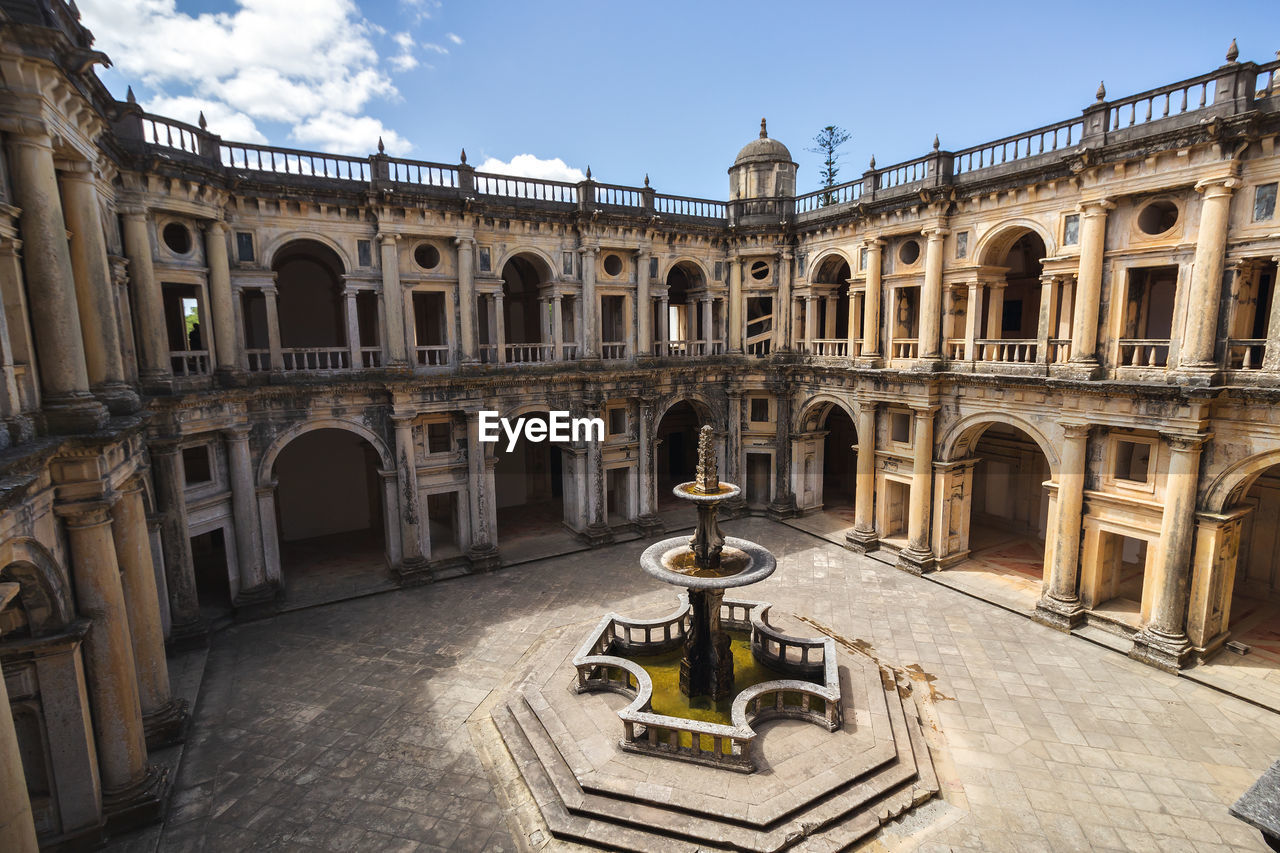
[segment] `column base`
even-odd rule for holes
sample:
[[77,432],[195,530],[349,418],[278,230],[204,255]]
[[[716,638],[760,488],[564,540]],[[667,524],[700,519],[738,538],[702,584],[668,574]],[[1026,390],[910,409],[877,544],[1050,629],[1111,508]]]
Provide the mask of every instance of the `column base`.
[[855,367],[860,368],[873,369],[882,367],[883,359],[877,354],[857,356],[854,362]]
[[150,370],[142,370],[139,374],[139,384],[144,392],[155,395],[167,395],[173,393],[174,378],[169,372]]
[[735,518],[745,514],[747,510],[747,504],[745,498],[740,494],[724,502],[720,506],[720,518]]
[[218,367],[214,374],[216,382],[220,387],[230,388],[245,387],[248,385],[248,377],[245,371],[237,368],[223,367]]
[[767,506],[766,513],[769,518],[776,520],[781,520],[797,516],[797,509],[794,502],[794,496],[788,495],[780,499],[776,499]]
[[879,549],[879,535],[873,530],[862,531],[855,527],[847,532],[845,538],[845,548],[860,553],[868,553]]
[[186,700],[172,698],[163,706],[143,715],[143,722],[147,749],[151,751],[182,742],[185,737],[187,725],[190,718],[189,707]]
[[1037,602],[1032,615],[1033,620],[1047,626],[1068,633],[1083,622],[1085,617],[1083,606],[1077,598],[1061,599],[1046,594]]
[[1069,361],[1065,363],[1057,363],[1049,365],[1049,376],[1054,378],[1077,381],[1085,381],[1100,378],[1104,372],[1102,367],[1095,358],[1077,361]]
[[406,557],[401,563],[395,567],[394,572],[398,581],[401,586],[413,586],[429,583],[434,579],[427,557]]
[[103,809],[108,835],[114,835],[152,823],[162,816],[169,789],[169,770],[148,764],[146,772],[138,781],[121,790],[103,792]]
[[601,522],[595,522],[587,526],[580,535],[584,538],[587,543],[593,547],[597,547],[612,542],[614,537],[612,531],[609,526]]
[[1189,365],[1172,369],[1168,374],[1169,380],[1176,384],[1189,387],[1210,387],[1221,383],[1221,373],[1216,365],[1209,364],[1207,365]]
[[6,435],[9,441],[9,445],[23,443],[34,438],[36,434],[35,424],[27,414],[19,414],[3,420]]
[[100,402],[104,404],[111,415],[127,415],[139,411],[141,407],[141,402],[138,394],[133,388],[122,382],[111,382],[92,388],[93,394]]
[[467,557],[474,573],[483,573],[500,568],[501,564],[501,558],[499,548],[491,542],[478,546],[474,546],[467,552]]
[[936,561],[931,551],[908,548],[899,552],[896,567],[915,575],[922,575],[936,570]]
[[208,643],[209,624],[201,618],[189,622],[172,624],[167,645],[171,651],[183,651],[206,647]]
[[657,514],[639,515],[634,522],[642,533],[647,535],[659,532],[664,526]]
[[268,581],[255,587],[240,590],[233,603],[237,619],[256,619],[274,614],[276,610],[276,605],[281,595],[282,591],[276,583]]
[[45,398],[42,407],[47,429],[53,433],[91,433],[103,428],[107,423],[109,417],[107,407],[86,392],[71,395]]
[[1188,663],[1193,651],[1191,644],[1185,635],[1171,636],[1147,627],[1138,632],[1133,639],[1133,646],[1128,653],[1129,657],[1151,665],[1168,672],[1176,673]]
[[910,372],[923,373],[931,373],[944,371],[946,367],[940,356],[919,356],[910,369]]

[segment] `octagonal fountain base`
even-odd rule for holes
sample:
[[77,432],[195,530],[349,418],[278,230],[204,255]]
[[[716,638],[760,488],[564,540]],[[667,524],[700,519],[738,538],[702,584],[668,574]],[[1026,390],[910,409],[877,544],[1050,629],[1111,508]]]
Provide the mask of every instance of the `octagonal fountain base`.
[[753,774],[728,772],[723,766],[672,761],[667,757],[622,749],[620,714],[632,701],[613,692],[581,692],[573,674],[592,626],[574,625],[545,632],[514,670],[510,689],[491,698],[472,721],[472,735],[509,811],[520,823],[518,830],[531,849],[556,840],[609,848],[645,851],[835,849],[847,847],[937,792],[938,784],[909,684],[867,657],[835,647],[832,670],[839,683],[839,728],[834,731],[812,719],[754,720]]

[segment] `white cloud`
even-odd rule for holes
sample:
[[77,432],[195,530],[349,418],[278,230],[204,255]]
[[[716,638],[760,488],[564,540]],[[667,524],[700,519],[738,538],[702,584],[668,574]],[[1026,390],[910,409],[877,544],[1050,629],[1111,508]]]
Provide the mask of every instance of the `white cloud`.
[[[381,57],[374,40],[386,45],[386,30],[365,19],[354,0],[238,0],[231,11],[193,15],[177,10],[177,0],[79,0],[84,22],[96,36],[96,47],[105,50],[124,77],[140,82],[152,97],[145,98],[147,109],[166,114],[181,110],[174,118],[193,121],[192,109],[204,109],[212,130],[237,141],[265,141],[257,122],[280,122],[291,126],[290,137],[300,142],[313,142],[331,150],[339,144],[358,143],[350,154],[370,151],[381,133],[388,148],[402,154],[410,149],[408,141],[365,113],[373,100],[397,100],[401,97],[389,74],[419,67],[416,41],[409,32],[396,33],[388,39],[400,52]],[[423,18],[440,5],[436,0],[403,0]]]
[[447,39],[457,46],[463,44],[463,39],[455,33],[450,32],[446,34]]
[[489,157],[477,167],[477,171],[567,182],[577,182],[585,180],[585,175],[581,170],[568,166],[561,158],[543,159],[527,153],[514,156],[508,163],[493,157]]
[[427,50],[433,51],[439,54],[446,55],[449,53],[448,49],[445,47],[436,43],[424,42],[421,46]]

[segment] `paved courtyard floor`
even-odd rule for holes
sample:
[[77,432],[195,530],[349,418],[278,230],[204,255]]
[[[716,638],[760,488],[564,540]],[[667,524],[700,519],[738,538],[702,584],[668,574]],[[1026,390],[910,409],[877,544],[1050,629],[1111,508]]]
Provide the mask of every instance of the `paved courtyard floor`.
[[[515,840],[470,739],[467,720],[547,627],[581,623],[584,633],[607,610],[640,615],[668,610],[675,598],[637,568],[644,542],[632,542],[476,576],[304,610],[228,629],[214,638],[166,823],[114,844],[116,850],[512,850],[537,848],[537,840]],[[1228,815],[1227,807],[1280,753],[1280,715],[1190,681],[1154,670],[1087,641],[1060,633],[941,585],[922,580],[788,526],[751,518],[727,523],[726,533],[759,541],[780,557],[778,573],[749,592],[857,642],[883,661],[918,671],[929,684],[938,728],[934,758],[943,786],[943,797],[886,826],[868,849],[940,851],[968,850],[1265,851],[1258,833]]]

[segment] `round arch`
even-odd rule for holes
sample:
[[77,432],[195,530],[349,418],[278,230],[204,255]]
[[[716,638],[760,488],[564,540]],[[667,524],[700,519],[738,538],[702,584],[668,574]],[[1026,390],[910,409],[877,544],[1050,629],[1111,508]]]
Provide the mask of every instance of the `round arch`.
[[672,271],[677,267],[684,265],[693,267],[700,277],[703,287],[707,286],[711,279],[710,271],[704,262],[691,256],[678,256],[672,260],[661,269],[659,280],[661,285],[665,285]]
[[23,537],[9,540],[0,546],[0,580],[8,580],[20,584],[19,596],[23,608],[31,621],[30,630],[36,636],[53,632],[67,625],[75,616],[66,576],[49,550],[39,542],[31,538]]
[[655,429],[660,425],[664,416],[673,408],[681,402],[689,403],[700,420],[702,424],[711,424],[714,430],[719,431],[725,427],[723,421],[717,417],[716,409],[707,398],[700,395],[684,392],[675,392],[661,399],[655,407],[654,421]]
[[1052,479],[1057,480],[1061,463],[1056,449],[1037,427],[1022,417],[1005,412],[999,413],[983,412],[964,416],[950,426],[937,442],[940,461],[947,462],[957,461],[971,454],[978,441],[989,426],[998,424],[1013,427],[1027,434],[1039,447],[1048,462]]
[[973,256],[978,264],[996,266],[1002,264],[1009,251],[1020,238],[1029,232],[1036,234],[1045,246],[1045,257],[1053,257],[1056,252],[1056,247],[1051,233],[1038,221],[1028,218],[1017,218],[1003,221],[987,231],[978,241],[974,249]]
[[1280,464],[1280,450],[1271,450],[1248,457],[1229,466],[1214,478],[1206,492],[1203,504],[1206,511],[1213,513],[1223,513],[1241,501],[1253,484],[1267,469]]
[[532,259],[541,277],[543,282],[553,282],[559,280],[556,264],[552,260],[543,250],[535,247],[526,246],[513,248],[507,252],[499,259],[494,268],[500,276],[502,271],[509,262],[518,258]]
[[284,249],[297,242],[312,242],[322,245],[335,253],[342,265],[343,273],[350,271],[353,267],[350,257],[340,243],[325,235],[307,231],[294,231],[279,236],[266,246],[261,253],[261,263],[266,269],[271,269],[275,263],[277,255]]
[[836,248],[828,248],[821,251],[809,264],[810,283],[823,283],[844,284],[844,281],[832,282],[822,282],[818,277],[818,273],[827,262],[834,258],[838,258],[847,265],[851,276],[855,266],[854,262],[844,250]]
[[338,418],[326,418],[297,425],[276,436],[263,454],[259,467],[258,482],[259,487],[269,487],[273,481],[272,472],[276,459],[285,446],[301,435],[321,429],[337,429],[354,433],[368,441],[378,455],[383,470],[393,470],[395,466],[394,457],[384,440],[378,435],[364,425]]
[[813,396],[807,401],[805,407],[797,414],[793,427],[798,432],[804,432],[814,429],[818,429],[825,420],[834,406],[843,410],[856,426],[860,408],[832,394],[823,392]]

